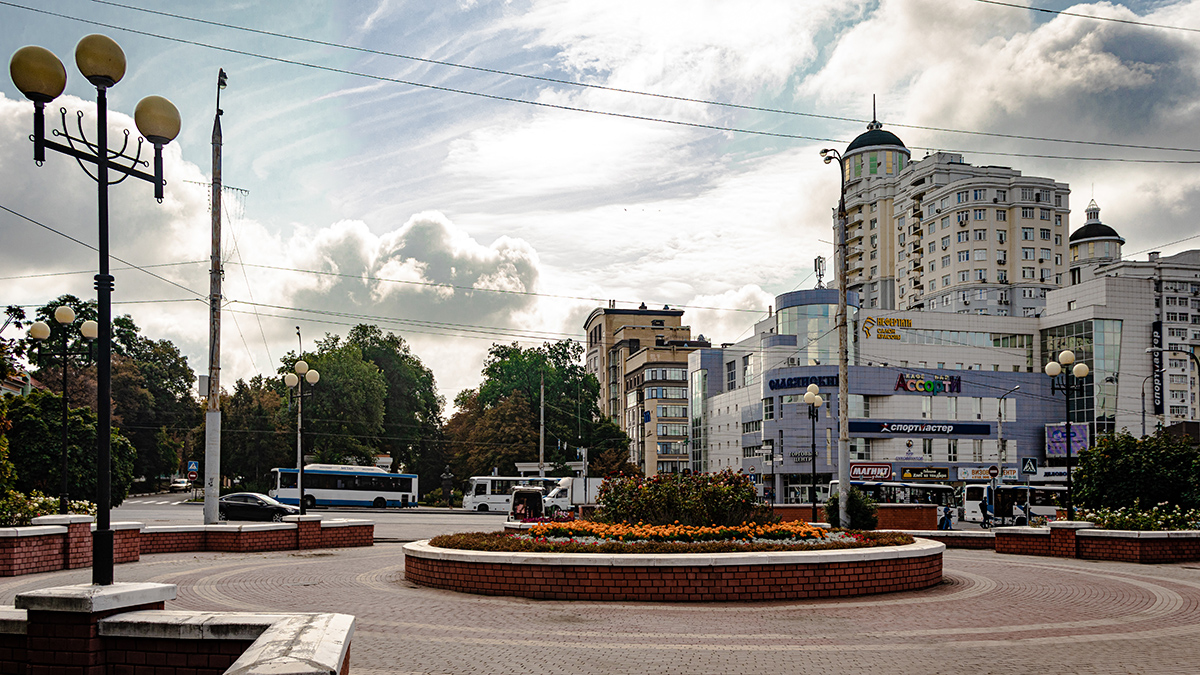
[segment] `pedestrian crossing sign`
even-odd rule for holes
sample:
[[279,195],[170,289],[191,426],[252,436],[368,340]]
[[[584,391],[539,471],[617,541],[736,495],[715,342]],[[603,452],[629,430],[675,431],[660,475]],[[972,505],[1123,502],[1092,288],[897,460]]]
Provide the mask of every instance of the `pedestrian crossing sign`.
[[1037,473],[1038,467],[1038,462],[1037,458],[1031,457],[1027,457],[1022,459],[1022,472],[1028,474],[1033,474]]
[[199,461],[188,461],[187,471],[192,472],[198,472],[199,466]]

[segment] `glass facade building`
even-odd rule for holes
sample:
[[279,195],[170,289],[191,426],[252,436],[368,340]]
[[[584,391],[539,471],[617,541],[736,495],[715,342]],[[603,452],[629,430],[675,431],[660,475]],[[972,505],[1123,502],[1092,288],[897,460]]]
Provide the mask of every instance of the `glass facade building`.
[[1070,407],[1072,424],[1087,424],[1092,440],[1101,434],[1116,433],[1117,387],[1119,377],[1122,321],[1114,319],[1096,319],[1076,322],[1041,330],[1042,352],[1047,360],[1056,359],[1061,351],[1069,349],[1075,353],[1077,362],[1087,363],[1090,371],[1079,389],[1072,390]]

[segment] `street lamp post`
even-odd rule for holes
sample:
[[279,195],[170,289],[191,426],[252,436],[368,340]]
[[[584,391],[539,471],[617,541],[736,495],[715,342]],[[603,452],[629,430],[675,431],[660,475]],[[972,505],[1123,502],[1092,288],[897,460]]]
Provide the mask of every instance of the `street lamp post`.
[[[10,73],[17,89],[34,103],[34,160],[40,166],[45,160],[45,150],[50,149],[75,158],[98,186],[99,268],[94,278],[98,301],[97,381],[98,392],[96,528],[93,534],[93,584],[110,586],[113,582],[113,532],[110,526],[111,490],[110,456],[111,446],[111,297],[114,279],[109,270],[108,187],[131,176],[153,183],[156,200],[163,200],[163,171],[162,148],[178,135],[181,123],[178,111],[167,99],[157,96],[146,97],[136,105],[134,116],[138,131],[154,146],[153,175],[134,167],[149,165],[141,156],[144,141],[139,137],[134,155],[128,155],[129,135],[126,130],[121,148],[115,151],[108,147],[107,108],[107,90],[121,80],[125,73],[126,63],[123,51],[112,39],[102,35],[89,35],[80,40],[75,51],[76,63],[80,71],[97,90],[97,123],[95,141],[88,140],[82,126],[83,112],[77,112],[77,137],[67,127],[67,109],[60,108],[61,126],[52,133],[65,139],[66,145],[50,140],[45,137],[44,106],[59,96],[65,88],[66,72],[60,60],[50,51],[36,46],[24,47],[15,52],[10,62]],[[109,178],[110,170],[122,175],[113,182]],[[84,162],[96,165],[93,175]]]
[[816,521],[817,492],[816,487],[816,473],[815,469],[817,456],[816,447],[816,425],[818,418],[818,412],[824,401],[819,394],[819,386],[811,383],[804,394],[804,402],[809,405],[808,414],[811,424],[811,473],[810,477],[811,521]]
[[1006,440],[1003,436],[1003,422],[1005,418],[1004,399],[1020,389],[1020,385],[1016,385],[999,397],[998,402],[998,430],[997,434],[998,442],[998,462],[1000,466],[1000,472],[998,476],[998,484],[1003,485],[1004,465],[1007,458],[1007,453]]
[[838,455],[838,478],[840,490],[846,494],[839,498],[839,522],[845,527],[849,526],[848,500],[850,476],[849,467],[849,414],[848,401],[849,397],[848,376],[849,352],[847,283],[847,217],[845,203],[846,173],[843,158],[836,149],[823,149],[819,153],[827,165],[836,159],[839,166],[840,187],[837,217],[837,260],[839,284],[837,324],[839,345],[838,374],[838,406],[839,428]]
[[[318,383],[320,376],[318,370],[310,369],[306,361],[298,360],[294,366],[294,373],[287,373],[284,378],[285,384],[290,388],[291,400],[295,401],[297,412],[297,462],[298,472],[297,477],[298,499],[301,516],[305,515],[307,507],[304,486],[303,429],[302,404],[304,398],[310,398],[313,394],[313,386]],[[309,392],[304,392],[304,382],[309,384]]]
[[[1073,390],[1082,389],[1083,379],[1087,377],[1090,371],[1087,365],[1083,363],[1075,363],[1075,353],[1070,350],[1063,350],[1058,356],[1058,360],[1049,362],[1044,369],[1045,373],[1052,378],[1052,392],[1063,391],[1065,396],[1066,408],[1065,434],[1066,456],[1067,520],[1074,520],[1074,506],[1072,490],[1072,475],[1071,398]],[[1070,368],[1070,373],[1065,372],[1064,366]]]
[[[83,322],[79,329],[82,336],[89,344],[85,350],[70,350],[68,343],[67,326],[73,323],[76,317],[72,307],[61,305],[54,310],[54,319],[60,326],[61,345],[59,351],[49,356],[60,356],[60,366],[62,370],[62,414],[61,437],[61,477],[59,514],[69,514],[69,496],[68,427],[69,404],[68,387],[68,357],[73,355],[82,356],[91,356],[91,342],[97,337],[98,329],[97,322],[90,320]],[[38,321],[31,325],[29,334],[31,338],[44,344],[51,334],[51,327],[46,322]],[[43,350],[39,347],[39,365],[43,360]]]

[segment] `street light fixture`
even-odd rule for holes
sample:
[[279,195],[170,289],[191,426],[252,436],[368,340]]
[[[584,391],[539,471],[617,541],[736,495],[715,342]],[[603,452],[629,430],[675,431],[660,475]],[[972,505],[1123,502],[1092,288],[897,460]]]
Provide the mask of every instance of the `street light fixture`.
[[[62,376],[61,460],[59,514],[69,514],[69,497],[68,428],[69,405],[68,386],[68,357],[73,355],[84,356],[91,356],[91,343],[97,337],[98,329],[97,323],[91,320],[85,321],[80,327],[80,334],[88,343],[88,348],[80,350],[69,349],[67,327],[75,322],[76,315],[71,307],[63,305],[56,308],[53,314],[56,322],[61,325],[60,334],[61,338],[59,350],[48,355],[59,357]],[[38,358],[39,364],[43,363],[44,352],[41,346],[51,336],[51,328],[46,322],[38,321],[30,326],[29,336],[40,343]]]
[[1003,436],[1003,422],[1006,416],[1005,412],[1004,403],[1005,398],[1014,393],[1020,389],[1020,385],[1016,385],[1000,396],[998,400],[998,460],[1000,465],[999,484],[1003,484],[1004,463],[1007,459],[1007,451],[1006,440]]
[[[304,472],[302,424],[302,407],[303,399],[313,396],[313,385],[317,384],[320,378],[319,371],[310,368],[305,360],[298,360],[294,365],[294,373],[287,373],[284,378],[285,383],[291,391],[291,400],[296,401],[297,413],[297,462],[298,470],[297,483],[300,514],[305,516],[307,507],[304,489]],[[307,394],[303,386],[306,381],[310,385]]]
[[[67,74],[61,61],[50,51],[34,45],[20,48],[10,60],[10,74],[18,90],[34,103],[34,160],[40,166],[45,160],[45,150],[49,149],[75,158],[98,186],[99,268],[94,278],[98,299],[97,384],[98,392],[96,528],[93,534],[93,584],[110,586],[113,582],[113,532],[110,525],[111,493],[111,297],[114,279],[109,269],[108,187],[132,176],[153,184],[156,200],[163,200],[163,173],[162,148],[179,134],[180,118],[177,108],[163,97],[151,96],[139,101],[134,116],[138,130],[154,147],[154,174],[137,169],[149,163],[141,159],[143,142],[139,137],[134,155],[126,154],[130,138],[127,130],[119,151],[108,147],[107,90],[123,78],[126,67],[125,55],[115,41],[103,35],[89,35],[80,40],[75,51],[76,63],[81,73],[97,90],[97,121],[95,141],[88,139],[82,127],[83,111],[76,113],[77,136],[68,129],[66,108],[60,108],[61,124],[52,134],[64,138],[66,145],[47,139],[45,133],[45,106],[64,91]],[[110,170],[122,175],[112,182],[109,177]],[[84,162],[96,166],[93,175]]]
[[[1044,372],[1052,379],[1052,392],[1063,391],[1065,396],[1066,408],[1065,433],[1066,457],[1067,518],[1074,521],[1074,506],[1072,490],[1072,449],[1071,420],[1071,401],[1073,390],[1077,390],[1082,393],[1083,380],[1088,376],[1090,369],[1085,363],[1075,363],[1076,356],[1072,350],[1063,350],[1058,356],[1058,360],[1049,362],[1044,368]],[[1070,367],[1070,373],[1065,372],[1065,367]]]
[[847,217],[845,204],[846,174],[843,156],[835,149],[824,149],[819,152],[826,165],[836,160],[839,166],[840,189],[837,216],[837,265],[839,282],[837,322],[839,346],[838,373],[838,413],[839,429],[838,452],[838,478],[840,489],[847,494],[839,499],[839,522],[848,527],[849,521],[848,500],[850,476],[849,467],[849,398],[848,375],[849,353],[847,285]]
[[816,477],[815,467],[817,454],[816,447],[816,425],[818,417],[818,411],[825,401],[819,394],[819,387],[815,384],[809,384],[803,398],[805,403],[809,405],[808,413],[811,423],[811,473],[810,477],[811,521],[817,521],[816,510],[817,500]]

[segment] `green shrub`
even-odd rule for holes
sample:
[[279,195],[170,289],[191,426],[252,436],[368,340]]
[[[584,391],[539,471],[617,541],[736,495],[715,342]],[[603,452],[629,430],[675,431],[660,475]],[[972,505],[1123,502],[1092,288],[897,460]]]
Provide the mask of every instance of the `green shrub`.
[[[849,526],[845,529],[856,530],[874,530],[878,524],[878,505],[874,500],[857,488],[851,487],[848,494],[848,514],[850,521]],[[836,528],[843,527],[840,523],[839,494],[834,492],[825,503],[825,510],[827,519],[831,527]]]
[[685,542],[626,542],[606,541],[596,544],[575,541],[555,542],[496,532],[478,532],[441,535],[430,540],[430,546],[453,549],[506,552],[642,554],[652,553],[661,554],[788,551],[827,550],[907,545],[914,542],[910,535],[897,532],[871,532],[855,533],[851,540],[799,545],[757,542],[748,544],[727,541]]
[[1136,438],[1128,433],[1106,434],[1099,437],[1095,446],[1080,452],[1072,475],[1073,485],[1072,495],[1077,509],[1125,508],[1140,509],[1139,504],[1172,504],[1188,509],[1200,508],[1200,448],[1191,439],[1176,437],[1161,432],[1144,438]]
[[[427,506],[444,506],[444,499],[442,489],[439,487],[429,492],[421,499],[421,503]],[[452,493],[452,506],[461,506],[463,497],[461,490],[454,490]]]
[[1140,509],[1136,503],[1133,507],[1112,509],[1102,508],[1091,510],[1081,510],[1077,518],[1091,522],[1099,529],[1117,530],[1157,531],[1172,530],[1193,530],[1200,529],[1200,509],[1184,509],[1180,507],[1161,504],[1149,509]]
[[[58,513],[59,501],[57,497],[46,496],[36,490],[27,495],[10,490],[0,500],[0,526],[9,527],[30,525],[33,518],[46,515],[53,515]],[[70,513],[95,516],[97,509],[94,503],[80,500],[68,502]]]
[[727,470],[717,473],[659,474],[651,478],[628,476],[607,479],[602,483],[598,500],[600,507],[595,519],[605,522],[644,523],[658,525],[735,526],[744,523],[773,523],[779,520],[766,506],[758,503],[755,486],[746,475]]

